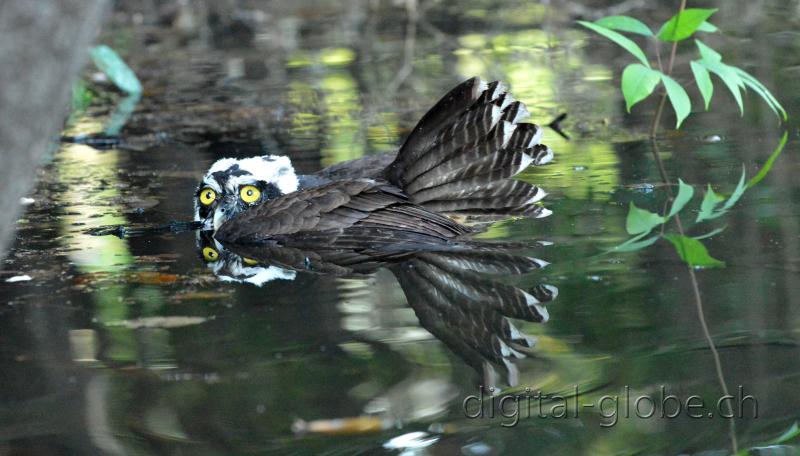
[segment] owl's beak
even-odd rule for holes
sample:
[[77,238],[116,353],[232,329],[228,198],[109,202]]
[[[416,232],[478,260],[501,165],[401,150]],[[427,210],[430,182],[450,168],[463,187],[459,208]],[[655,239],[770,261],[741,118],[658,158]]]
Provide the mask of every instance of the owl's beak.
[[226,219],[226,212],[223,207],[219,207],[214,211],[213,218],[213,229],[215,233],[219,229]]
[[213,230],[215,232],[227,221],[234,217],[239,212],[236,199],[228,197],[225,197],[213,213]]

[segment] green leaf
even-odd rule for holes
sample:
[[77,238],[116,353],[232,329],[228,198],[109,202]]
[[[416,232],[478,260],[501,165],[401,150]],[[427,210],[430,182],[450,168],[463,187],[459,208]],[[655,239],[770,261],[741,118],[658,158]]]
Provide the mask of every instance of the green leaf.
[[794,439],[800,435],[800,428],[796,421],[791,427],[780,436],[778,437],[770,443],[774,445],[777,445],[785,443]]
[[717,9],[710,9],[688,8],[675,15],[661,27],[657,36],[660,40],[668,42],[674,42],[683,40],[693,35],[709,17],[717,11]]
[[696,61],[691,61],[690,63],[691,69],[695,78],[698,88],[704,100],[706,110],[708,110],[713,94],[713,84],[711,80],[709,72],[706,68]]
[[738,105],[740,110],[740,114],[743,115],[743,103],[741,93],[741,89],[744,85],[744,83],[732,67],[722,63],[721,61],[711,61],[704,59],[700,63],[720,78],[732,94]]
[[720,267],[725,265],[725,263],[710,256],[705,246],[699,241],[689,237],[677,235],[667,235],[664,237],[671,242],[682,260],[692,267]]
[[745,176],[745,168],[743,163],[742,168],[742,173],[739,181],[734,191],[728,199],[725,204],[721,210],[724,212],[731,208],[741,197],[746,189]]
[[700,207],[700,212],[695,222],[700,222],[704,220],[709,220],[717,218],[723,214],[721,213],[715,213],[714,210],[717,204],[724,200],[725,198],[716,194],[711,188],[710,184],[708,184],[706,193]]
[[700,53],[703,60],[711,62],[717,61],[718,63],[722,59],[721,55],[697,39],[695,39],[695,43]]
[[715,229],[710,232],[703,235],[698,236],[694,236],[691,238],[698,240],[709,238],[714,236],[722,232],[726,229],[727,226],[723,226],[723,227]]
[[649,96],[654,90],[660,79],[660,73],[650,68],[638,63],[634,63],[627,66],[622,73],[621,85],[622,90],[626,103],[628,113],[635,104]]
[[103,45],[92,48],[91,53],[91,58],[98,69],[108,76],[111,81],[121,90],[129,94],[140,94],[142,91],[142,86],[135,74],[131,69],[111,47]]
[[714,33],[718,31],[718,28],[712,24],[706,21],[705,21],[698,27],[697,31],[709,33]]
[[594,31],[607,38],[619,45],[636,57],[643,64],[648,67],[650,66],[644,53],[635,42],[615,31],[605,27],[584,21],[578,21],[579,24]]
[[781,153],[788,140],[788,131],[783,133],[783,135],[779,144],[770,156],[764,165],[756,175],[748,181],[747,186],[748,189],[754,186],[764,179],[771,169],[775,161]]
[[626,221],[626,230],[629,234],[633,235],[650,232],[655,227],[667,221],[664,217],[646,210],[638,208],[631,201],[629,208],[629,210]]
[[694,191],[693,187],[685,183],[679,179],[679,190],[677,195],[667,216],[667,218],[670,218],[682,210],[685,206],[691,199],[693,197]]
[[653,36],[653,33],[647,25],[637,19],[627,16],[608,16],[593,22],[596,24],[611,29],[647,36]]
[[749,87],[759,95],[779,117],[786,121],[788,117],[786,112],[782,105],[776,100],[769,90],[754,77],[745,71],[737,67],[729,66],[740,78],[745,85]]
[[684,119],[691,113],[691,102],[685,90],[675,81],[667,75],[661,74],[661,79],[666,89],[668,97],[672,105],[676,115],[676,129],[679,128]]
[[644,237],[648,233],[642,233],[641,235],[630,239],[627,241],[611,249],[609,252],[630,252],[640,250],[649,246],[655,243],[660,237],[659,235],[654,236],[644,240],[639,240]]

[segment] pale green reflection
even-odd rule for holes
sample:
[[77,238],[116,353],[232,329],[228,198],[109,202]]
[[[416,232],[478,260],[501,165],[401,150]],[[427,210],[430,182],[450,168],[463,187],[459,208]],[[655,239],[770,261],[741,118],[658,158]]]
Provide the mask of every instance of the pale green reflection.
[[322,150],[322,165],[327,166],[339,162],[364,156],[365,145],[364,138],[361,134],[361,109],[357,84],[350,73],[341,71],[327,74],[321,80],[323,115],[323,121],[326,127],[324,134],[324,144]]

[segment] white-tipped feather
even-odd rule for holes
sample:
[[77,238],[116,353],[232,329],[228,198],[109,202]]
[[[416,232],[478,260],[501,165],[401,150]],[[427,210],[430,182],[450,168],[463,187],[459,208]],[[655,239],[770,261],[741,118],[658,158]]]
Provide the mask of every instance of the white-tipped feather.
[[529,347],[533,347],[536,343],[537,339],[533,337],[523,333],[512,323],[508,320],[509,329],[509,333],[510,339],[515,340],[524,340]]
[[536,214],[535,218],[544,218],[550,216],[552,213],[552,211],[546,208],[542,208],[540,212],[537,214]]
[[538,268],[544,268],[550,265],[551,263],[544,260],[532,257],[525,257],[529,260],[535,263],[540,267]]
[[[517,112],[514,119],[513,118],[512,122],[517,123],[521,122],[529,118],[530,117],[530,113],[529,112],[524,104],[520,104]],[[511,95],[507,95],[508,98]]]
[[503,134],[502,147],[506,146],[510,140],[517,127],[516,125],[512,123],[507,121],[503,121],[502,125],[503,129]]
[[534,158],[527,154],[522,154],[522,159],[520,160],[520,164],[518,168],[514,173],[514,175],[515,175],[521,172],[527,168],[534,160]]
[[540,305],[540,301],[539,301],[532,295],[528,293],[523,291],[527,302],[528,306],[535,308],[537,312],[542,316],[542,322],[547,322],[549,319],[549,314],[547,310],[544,306]]
[[500,106],[502,110],[504,110],[511,104],[515,101],[516,101],[514,97],[510,93],[506,93],[503,101]]
[[536,194],[529,199],[523,204],[526,205],[533,204],[540,201],[546,197],[547,193],[543,190],[540,188],[538,188]]
[[537,128],[537,130],[533,137],[531,139],[529,143],[526,148],[531,148],[540,143],[543,136],[543,129],[541,128]]
[[501,82],[502,83],[498,83],[493,95],[490,99],[495,100],[500,96],[506,93],[507,91],[507,86],[506,86]]
[[491,125],[494,126],[497,124],[500,119],[502,115],[502,110],[497,106],[492,106],[491,121]]
[[554,155],[553,151],[549,147],[545,146],[545,151],[544,155],[538,154],[536,155],[538,155],[535,161],[535,165],[540,166],[538,165],[543,165],[548,163],[553,159]]
[[480,79],[479,80],[476,93],[473,97],[473,98],[477,98],[481,93],[485,92],[488,88],[488,84],[485,80]]
[[552,285],[546,284],[541,285],[550,292],[552,296],[552,300],[553,300],[558,296],[559,292],[558,288]]

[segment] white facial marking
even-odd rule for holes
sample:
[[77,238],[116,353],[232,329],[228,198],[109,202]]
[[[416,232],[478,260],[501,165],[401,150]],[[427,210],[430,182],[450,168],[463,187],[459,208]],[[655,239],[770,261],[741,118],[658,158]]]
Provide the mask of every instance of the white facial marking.
[[[274,185],[283,195],[298,190],[299,181],[289,158],[284,156],[267,155],[242,159],[224,158],[217,161],[211,166],[203,178],[201,188],[209,187],[216,192],[218,201],[216,208],[219,209],[219,205],[224,197],[238,195],[239,188],[244,185],[255,184],[259,182],[265,182]],[[204,220],[200,216],[200,205],[199,198],[195,198],[195,220],[205,222],[204,228],[208,229],[212,228],[217,229],[231,215],[222,213],[218,210],[214,210],[212,216]],[[239,166],[231,172],[224,181],[224,188],[216,178],[215,173],[226,173],[233,167]]]

